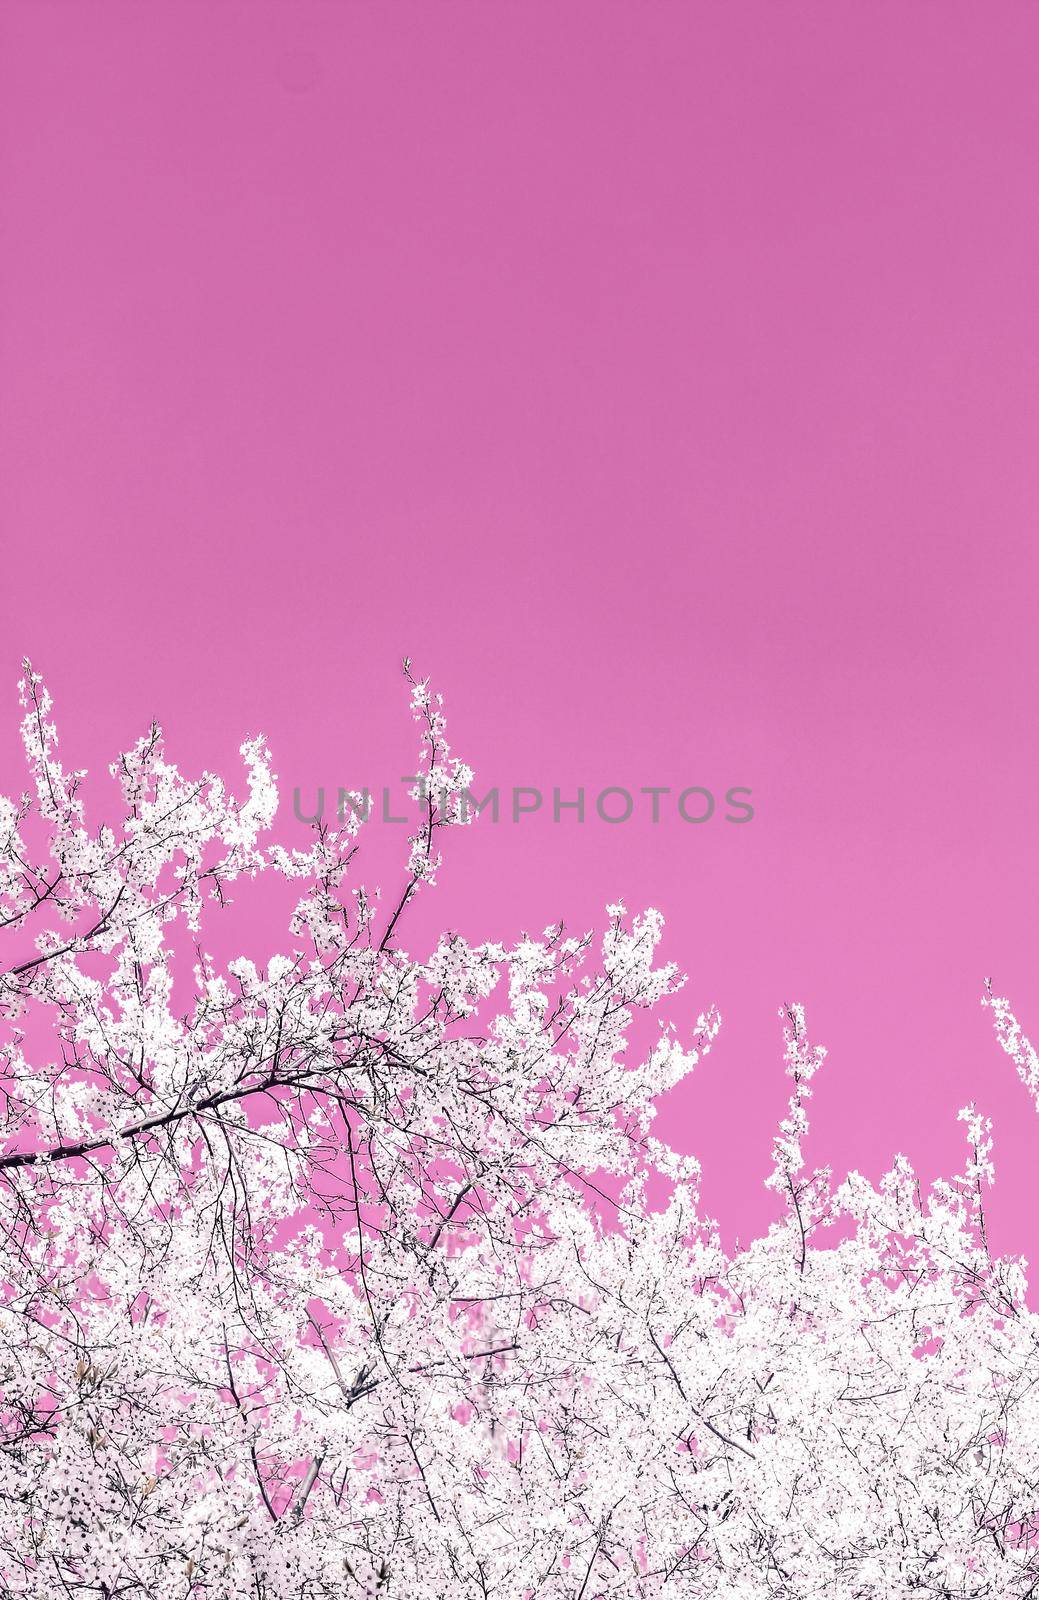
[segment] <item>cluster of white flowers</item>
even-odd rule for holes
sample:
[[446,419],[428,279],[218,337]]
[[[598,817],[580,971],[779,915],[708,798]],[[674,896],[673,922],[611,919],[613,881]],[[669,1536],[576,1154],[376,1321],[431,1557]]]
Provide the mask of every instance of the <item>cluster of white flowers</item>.
[[[424,960],[403,953],[401,916],[435,873],[434,832],[452,819],[441,800],[472,780],[447,747],[442,708],[423,683],[411,686],[424,740],[418,786],[429,804],[398,897],[384,909],[347,885],[358,819],[292,853],[263,842],[278,800],[264,744],[243,745],[249,795],[241,804],[212,775],[190,782],[166,761],[156,728],[114,765],[126,809],[119,826],[88,830],[77,775],[62,771],[46,689],[27,669],[24,734],[34,793],[0,807],[0,1592],[29,1600],[363,1600],[574,1600],[1024,1597],[1039,1594],[1039,1320],[1026,1308],[1023,1263],[989,1253],[982,1198],[992,1174],[990,1125],[969,1106],[965,1171],[924,1195],[903,1156],[879,1185],[804,1168],[808,1094],[823,1059],[798,1005],[783,1008],[791,1105],[776,1137],[770,1182],[785,1210],[763,1239],[729,1253],[699,1206],[699,1167],[653,1134],[655,1098],[686,1076],[714,1043],[720,1018],[707,1009],[686,1041],[665,1021],[642,1061],[627,1059],[633,1019],[657,1010],[684,980],[656,958],[663,920],[612,906],[600,949],[554,925],[509,947],[444,935]],[[217,963],[199,941],[237,878],[268,874],[302,885],[282,956]],[[999,1038],[1036,1094],[1039,1066],[1005,1002],[992,999]]]

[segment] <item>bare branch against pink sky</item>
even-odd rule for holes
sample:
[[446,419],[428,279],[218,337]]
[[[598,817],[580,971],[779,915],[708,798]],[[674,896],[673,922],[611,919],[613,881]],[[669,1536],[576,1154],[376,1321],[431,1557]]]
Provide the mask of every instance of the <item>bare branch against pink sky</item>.
[[[0,0],[0,795],[0,1206],[0,1503],[42,1451],[29,1520],[85,1474],[124,1542],[103,1560],[65,1510],[46,1546],[0,1509],[0,1595],[295,1600],[361,1594],[461,1597],[1025,1595],[1037,1590],[1039,1423],[959,1405],[973,1318],[997,1384],[1023,1396],[1036,1302],[1018,1258],[1035,1257],[1039,987],[1036,761],[1039,423],[1039,8],[1029,3],[809,0],[379,3],[319,0]],[[916,1273],[928,1314],[906,1300],[854,1398],[891,1362],[916,1396],[930,1360],[942,1402],[912,1412],[921,1513],[894,1568],[872,1523],[830,1568],[809,1535],[840,1504],[839,1471],[812,1430],[854,1388],[851,1334]],[[266,1035],[307,961],[309,967],[293,1060],[332,1047],[314,1017],[325,1005],[353,1041],[329,1079],[280,1079],[284,1041]],[[229,1183],[270,1202],[272,1232],[231,1209],[228,1279],[192,1280],[192,1253],[229,1201],[204,1163],[223,1139]],[[544,1519],[556,1565],[500,1545],[470,1504],[448,1540],[441,1501],[476,1474],[501,1522]],[[970,1521],[924,1536],[933,1453],[955,1433]],[[572,1418],[592,1402],[610,1422],[606,1462],[639,1516],[595,1499]],[[869,1454],[905,1418],[890,1401],[851,1422],[846,1445],[885,1506],[907,1492]],[[258,1303],[210,1369],[190,1341],[244,1281]],[[521,1398],[573,1348],[589,1365],[536,1416]],[[191,1441],[178,1465],[174,1400],[148,1386],[160,1359],[173,1362]],[[788,1423],[820,1469],[812,1487],[770,1451]],[[515,1316],[491,1317],[493,1264],[507,1234]],[[177,1336],[145,1333],[145,1282],[166,1330],[175,1289],[193,1318]],[[436,1426],[419,1412],[417,1375],[448,1365]],[[447,1127],[423,1073],[422,1039],[450,1078]],[[126,1304],[126,1335],[90,1321],[93,1289]],[[107,1348],[135,1401],[102,1416]],[[519,1515],[526,1426],[544,1447]],[[112,1475],[132,1470],[143,1542]],[[292,1159],[257,1153],[279,1119]],[[446,757],[438,692],[465,767]],[[381,1498],[350,1509],[354,1472]],[[232,1475],[213,1488],[204,1438]],[[158,1263],[180,1205],[182,1245]],[[659,1320],[696,1280],[695,1308]],[[44,1331],[11,1333],[16,1308]],[[458,1044],[471,1016],[479,1060]]]

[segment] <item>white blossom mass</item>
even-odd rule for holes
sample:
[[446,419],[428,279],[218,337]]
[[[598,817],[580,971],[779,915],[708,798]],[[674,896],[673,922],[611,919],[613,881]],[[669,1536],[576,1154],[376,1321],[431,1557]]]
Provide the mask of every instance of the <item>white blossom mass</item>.
[[[721,1019],[707,1009],[685,1039],[665,1020],[646,1052],[625,1050],[684,980],[656,956],[663,919],[611,906],[600,945],[553,925],[508,947],[444,934],[422,960],[404,952],[408,907],[436,879],[442,837],[474,775],[450,753],[440,699],[408,674],[422,741],[423,816],[396,896],[371,895],[349,878],[361,822],[316,823],[305,850],[269,842],[278,796],[265,743],[246,743],[243,797],[210,774],[188,779],[168,761],[156,726],[111,767],[123,799],[117,823],[87,824],[80,774],[62,769],[47,688],[28,665],[21,692],[31,793],[0,803],[0,1590],[31,1600],[746,1600],[1039,1596],[1039,1321],[1026,1305],[1023,1262],[991,1254],[983,1204],[992,1172],[989,1122],[967,1107],[964,1170],[925,1194],[902,1156],[879,1185],[806,1167],[803,1149],[812,1082],[824,1059],[795,1003],[781,1010],[791,1096],[767,1177],[783,1216],[753,1244],[730,1252],[698,1202],[699,1167],[654,1134],[655,1102],[711,1049]],[[205,945],[224,905],[288,879],[296,902],[279,956],[218,961]],[[1000,1040],[1036,1099],[1039,1061],[1004,1000],[986,994]]]

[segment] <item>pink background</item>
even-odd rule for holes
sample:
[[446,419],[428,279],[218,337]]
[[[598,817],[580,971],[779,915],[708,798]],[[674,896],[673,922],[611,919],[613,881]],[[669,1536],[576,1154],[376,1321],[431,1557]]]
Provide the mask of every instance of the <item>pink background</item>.
[[[508,936],[560,916],[582,928],[616,895],[668,915],[668,951],[693,974],[679,1016],[717,1000],[727,1023],[713,1059],[664,1111],[669,1135],[704,1158],[706,1203],[744,1236],[773,1214],[762,1180],[784,1095],[776,1007],[799,997],[830,1056],[817,1090],[810,1156],[877,1173],[899,1147],[929,1176],[961,1163],[957,1108],[973,1095],[995,1119],[997,1174],[991,1229],[1001,1247],[1032,1248],[1039,1125],[977,1002],[989,972],[1038,1032],[1036,735],[1037,275],[1038,8],[1016,3],[500,3],[6,3],[0,9],[3,594],[0,639],[0,779],[18,788],[15,681],[26,650],[55,691],[69,760],[99,766],[159,715],[181,762],[233,771],[240,737],[266,730],[286,786],[391,781],[410,770],[414,740],[396,664],[405,651],[447,694],[456,744],[488,783],[752,786],[759,813],[751,826],[486,824],[454,839],[442,890],[418,909],[413,945],[446,918],[471,936]],[[402,830],[373,829],[364,876],[396,883]]]

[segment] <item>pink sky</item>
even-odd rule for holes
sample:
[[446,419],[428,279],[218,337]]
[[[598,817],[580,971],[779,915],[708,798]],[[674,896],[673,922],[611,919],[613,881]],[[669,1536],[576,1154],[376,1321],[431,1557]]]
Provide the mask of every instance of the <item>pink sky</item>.
[[[716,1000],[727,1022],[710,1064],[665,1109],[663,1131],[704,1160],[706,1203],[744,1237],[773,1213],[762,1182],[784,1093],[777,1006],[799,998],[829,1055],[815,1097],[811,1158],[876,1174],[902,1148],[928,1177],[961,1164],[957,1108],[973,1096],[994,1118],[998,1180],[990,1211],[996,1244],[1035,1251],[1034,1189],[1039,1123],[977,1004],[988,973],[1039,1034],[1036,910],[1037,498],[1039,8],[1013,3],[547,3],[67,3],[3,0],[0,74],[2,620],[0,782],[20,789],[15,684],[26,651],[54,690],[69,761],[100,767],[156,714],[181,764],[233,771],[240,737],[265,730],[285,786],[393,781],[410,769],[414,739],[397,667],[404,652],[445,691],[457,748],[490,784],[752,787],[754,823],[484,824],[454,839],[442,890],[418,909],[413,946],[446,919],[470,936],[506,937],[560,917],[583,928],[616,896],[666,913],[669,953],[692,974],[678,1017]],[[373,828],[365,877],[389,876],[403,829]]]

